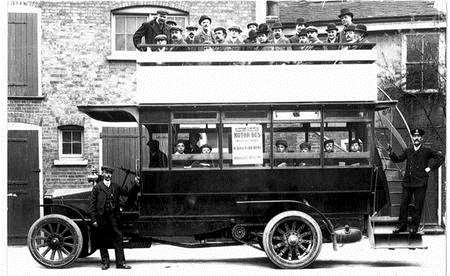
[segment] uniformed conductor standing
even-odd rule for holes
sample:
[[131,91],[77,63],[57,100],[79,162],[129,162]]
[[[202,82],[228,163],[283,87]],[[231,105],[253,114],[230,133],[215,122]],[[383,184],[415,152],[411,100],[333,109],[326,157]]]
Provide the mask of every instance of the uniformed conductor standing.
[[391,160],[395,163],[406,161],[406,169],[403,181],[403,187],[399,219],[397,227],[393,232],[396,233],[407,231],[408,227],[408,206],[413,196],[415,200],[415,205],[410,226],[409,229],[410,233],[417,233],[418,231],[425,198],[428,178],[430,170],[437,168],[443,164],[444,157],[441,153],[426,147],[422,145],[422,138],[425,132],[421,129],[416,128],[411,130],[411,134],[413,139],[413,146],[406,149],[399,155],[397,155],[392,151],[392,147],[388,145],[388,150]]
[[93,188],[91,194],[89,211],[93,226],[97,228],[97,245],[100,250],[102,267],[103,270],[108,269],[110,261],[108,251],[107,249],[112,246],[115,250],[116,262],[116,268],[123,269],[130,269],[131,267],[125,263],[124,251],[122,245],[122,235],[119,224],[120,214],[119,197],[122,195],[128,195],[127,190],[119,185],[111,182],[111,179],[114,169],[109,167],[103,166],[100,180]]

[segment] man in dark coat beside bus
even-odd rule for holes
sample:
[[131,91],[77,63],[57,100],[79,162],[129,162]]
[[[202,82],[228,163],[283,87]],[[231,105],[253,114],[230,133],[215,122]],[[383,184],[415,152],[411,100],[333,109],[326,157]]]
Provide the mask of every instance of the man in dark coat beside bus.
[[116,268],[121,269],[129,269],[132,267],[125,263],[124,249],[122,243],[122,234],[120,228],[120,195],[129,195],[134,188],[139,186],[139,179],[135,178],[135,186],[128,191],[127,189],[115,183],[111,182],[111,178],[114,171],[112,167],[103,166],[101,169],[102,173],[96,185],[93,187],[90,198],[89,214],[93,225],[96,229],[97,237],[97,246],[100,250],[101,258],[102,270],[108,269],[110,261],[108,252],[108,248],[112,246],[115,250],[116,262]]
[[394,163],[402,162],[406,160],[406,170],[402,185],[403,187],[398,225],[394,232],[395,233],[405,232],[408,228],[408,206],[413,196],[415,200],[415,204],[409,231],[414,234],[418,232],[424,202],[426,193],[427,183],[430,171],[437,168],[442,165],[444,161],[444,157],[440,152],[427,148],[422,145],[423,136],[425,132],[421,129],[416,128],[411,130],[411,134],[413,139],[413,146],[406,149],[399,155],[394,153],[390,144],[388,147],[389,156]]
[[140,51],[147,51],[147,47],[138,46],[142,43],[142,37],[146,38],[145,39],[145,44],[156,44],[155,37],[158,35],[165,35],[170,38],[169,27],[166,23],[167,12],[163,10],[158,10],[157,15],[154,19],[148,22],[143,23],[138,30],[134,33],[133,38],[133,42],[135,47]]

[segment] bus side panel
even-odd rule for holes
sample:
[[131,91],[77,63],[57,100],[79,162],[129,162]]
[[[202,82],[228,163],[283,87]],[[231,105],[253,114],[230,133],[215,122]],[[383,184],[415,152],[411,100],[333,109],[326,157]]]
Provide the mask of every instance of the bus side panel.
[[207,170],[148,171],[143,174],[143,193],[141,199],[141,216],[146,217],[153,226],[148,228],[152,235],[186,235],[197,234],[211,231],[220,226],[226,227],[235,222],[267,222],[273,214],[273,209],[277,207],[271,204],[261,205],[260,209],[245,209],[237,201],[280,200],[294,200],[307,203],[319,209],[328,216],[335,217],[361,217],[369,211],[371,168],[346,168],[324,169],[317,169],[265,169]]

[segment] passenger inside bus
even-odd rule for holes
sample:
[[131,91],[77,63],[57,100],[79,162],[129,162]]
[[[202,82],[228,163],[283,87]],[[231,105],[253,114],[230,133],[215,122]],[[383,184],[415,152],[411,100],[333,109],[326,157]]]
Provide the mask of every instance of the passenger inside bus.
[[362,146],[362,141],[359,139],[353,139],[350,144],[350,152],[361,152]]
[[[277,152],[280,153],[287,153],[287,150],[288,146],[287,141],[283,140],[277,140],[275,144]],[[293,166],[293,163],[291,159],[287,159],[278,159],[274,161],[274,166],[278,167],[282,167]]]
[[149,147],[150,158],[149,165],[150,168],[164,168],[168,166],[168,159],[166,154],[160,150],[159,145],[160,144],[158,140],[149,140],[147,144]]
[[334,140],[330,139],[324,141],[324,151],[329,153],[334,152]]

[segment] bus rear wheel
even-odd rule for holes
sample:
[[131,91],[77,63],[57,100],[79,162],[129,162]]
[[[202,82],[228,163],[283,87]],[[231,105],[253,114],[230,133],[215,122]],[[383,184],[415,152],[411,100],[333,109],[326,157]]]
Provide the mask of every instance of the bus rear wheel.
[[265,227],[263,235],[263,243],[264,249],[269,259],[277,266],[281,268],[304,268],[311,264],[317,257],[320,251],[322,243],[322,233],[320,227],[312,217],[305,213],[298,211],[286,211],[272,218]]

